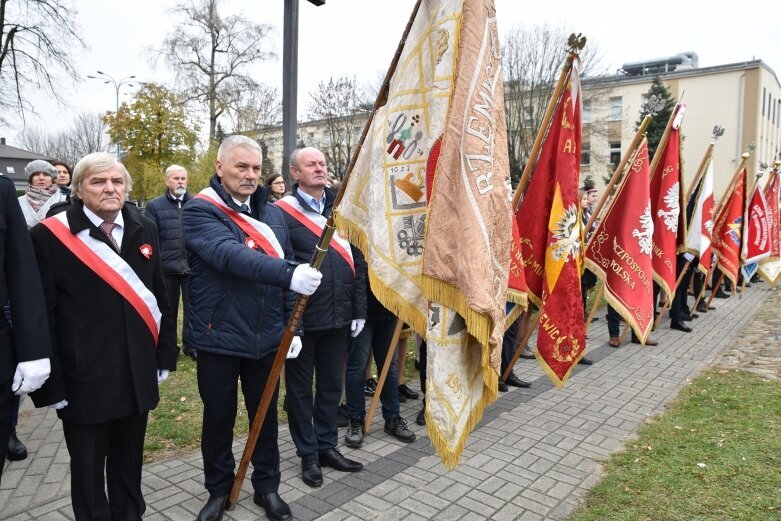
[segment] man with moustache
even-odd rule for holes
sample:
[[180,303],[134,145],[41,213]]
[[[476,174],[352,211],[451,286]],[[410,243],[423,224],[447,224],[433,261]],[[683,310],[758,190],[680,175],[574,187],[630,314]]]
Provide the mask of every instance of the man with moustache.
[[[182,208],[192,195],[187,191],[188,175],[184,167],[177,165],[171,165],[165,171],[166,190],[164,194],[150,201],[145,209],[145,215],[157,224],[160,240],[161,256],[169,300],[169,307],[176,323],[178,316],[180,295],[183,307],[182,338],[184,339],[189,312],[189,289],[188,284],[189,268],[182,224]],[[184,340],[182,349],[184,354],[195,360],[198,353]]]
[[[357,337],[365,325],[367,300],[367,267],[361,252],[335,233],[321,268],[323,279],[319,291],[310,298],[303,317],[303,346],[299,356],[286,362],[286,400],[290,430],[302,467],[301,479],[312,488],[323,485],[322,465],[344,472],[356,472],[362,469],[362,463],[347,458],[337,449],[338,437],[337,415],[342,386],[346,348],[349,336]],[[327,187],[328,171],[324,154],[312,147],[293,150],[290,159],[290,172],[296,182],[290,194],[275,203],[284,212],[295,257],[301,263],[312,257],[328,215],[333,211],[336,191]],[[403,420],[396,414],[386,422],[386,432],[410,434]]]
[[75,167],[72,183],[72,204],[66,211],[49,218],[32,228],[31,233],[43,285],[53,354],[51,376],[39,390],[31,395],[37,407],[50,405],[57,409],[70,457],[72,505],[76,520],[142,519],[145,509],[141,486],[144,441],[148,414],[159,402],[158,387],[176,367],[177,352],[174,325],[169,312],[155,224],[125,205],[126,194],[131,191],[131,179],[126,169],[113,155],[99,152],[84,156]]
[[[298,293],[310,296],[319,286],[321,274],[309,265],[295,263],[284,217],[281,210],[268,202],[269,188],[257,186],[261,175],[262,153],[259,144],[246,136],[234,135],[225,139],[218,150],[215,173],[209,186],[188,202],[183,211],[183,225],[189,254],[190,278],[190,315],[185,341],[198,351],[197,372],[199,392],[204,405],[201,447],[208,500],[197,516],[199,521],[220,521],[236,474],[232,448],[239,379],[250,423],[254,417],[288,318]],[[278,445],[277,407],[268,408],[251,460],[253,467],[251,480],[254,491],[253,501],[263,508],[271,521],[283,521],[293,518],[290,509],[278,494],[280,479],[280,458]],[[291,346],[291,353],[300,349],[301,339],[296,335]],[[278,384],[271,402],[277,403]]]

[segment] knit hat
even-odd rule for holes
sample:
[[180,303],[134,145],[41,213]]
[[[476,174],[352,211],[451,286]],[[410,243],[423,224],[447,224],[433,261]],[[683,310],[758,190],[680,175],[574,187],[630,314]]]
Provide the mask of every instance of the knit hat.
[[33,160],[26,165],[25,169],[25,173],[27,177],[29,184],[33,175],[40,172],[48,174],[52,177],[53,183],[56,179],[57,175],[57,171],[55,167],[48,162],[43,160]]

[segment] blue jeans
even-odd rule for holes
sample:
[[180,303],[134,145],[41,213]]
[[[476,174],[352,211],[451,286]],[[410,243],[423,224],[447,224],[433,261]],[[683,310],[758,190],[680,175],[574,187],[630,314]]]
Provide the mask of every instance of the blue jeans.
[[[373,321],[369,320],[360,334],[355,338],[351,338],[349,342],[345,378],[346,406],[346,413],[351,418],[364,420],[366,413],[364,390],[365,384],[365,373],[369,358],[370,348],[379,369],[383,367],[389,348],[395,351],[396,347],[390,345],[396,325],[396,320]],[[398,371],[395,355],[393,359],[380,395],[383,419],[388,420],[400,415],[400,410],[398,396]]]

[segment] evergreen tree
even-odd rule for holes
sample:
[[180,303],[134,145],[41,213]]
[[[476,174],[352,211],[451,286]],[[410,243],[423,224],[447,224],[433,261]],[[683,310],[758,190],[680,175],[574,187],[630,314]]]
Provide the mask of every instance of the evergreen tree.
[[635,126],[635,131],[639,128],[644,118],[650,111],[648,105],[653,96],[663,103],[662,108],[653,117],[646,133],[648,140],[649,157],[653,157],[656,149],[660,142],[669,119],[675,107],[676,103],[666,85],[657,77],[655,77],[647,93],[646,99],[641,106],[640,112],[640,116]]

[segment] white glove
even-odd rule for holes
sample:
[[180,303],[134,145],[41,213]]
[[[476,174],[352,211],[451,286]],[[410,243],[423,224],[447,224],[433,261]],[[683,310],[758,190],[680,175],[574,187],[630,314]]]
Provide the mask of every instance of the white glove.
[[683,256],[686,262],[691,262],[693,261],[695,257],[693,254],[689,253],[684,253]]
[[308,296],[313,294],[319,286],[323,274],[313,268],[308,264],[301,264],[294,270],[290,285],[290,289],[295,292]]
[[62,409],[68,405],[68,401],[67,400],[63,400],[61,401],[56,403],[49,406],[50,407],[56,410],[58,410]]
[[353,319],[351,323],[351,337],[357,337],[365,327],[366,319]]
[[166,381],[169,375],[169,370],[165,369],[159,369],[157,372],[157,379],[158,385],[159,385]]
[[291,342],[288,352],[286,356],[287,359],[295,359],[299,354],[302,348],[302,342],[300,336],[294,336]]
[[18,363],[12,382],[12,390],[16,395],[20,395],[32,392],[40,388],[48,378],[51,371],[51,367],[49,357],[36,360],[23,362]]

